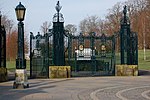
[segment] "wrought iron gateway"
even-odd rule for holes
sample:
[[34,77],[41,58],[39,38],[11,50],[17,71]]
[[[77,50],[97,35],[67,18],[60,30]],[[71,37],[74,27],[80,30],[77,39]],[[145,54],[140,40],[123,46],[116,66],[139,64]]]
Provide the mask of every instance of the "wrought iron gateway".
[[[54,15],[53,20],[53,28],[49,30],[49,32],[43,35],[37,34],[39,35],[33,36],[33,33],[31,33],[30,42],[30,54],[31,60],[30,58],[31,64],[30,62],[31,77],[48,77],[49,75],[49,69],[48,71],[49,66],[62,66],[66,65],[67,66],[71,66],[71,75],[74,76],[94,76],[111,75],[115,75],[116,54],[121,54],[122,57],[123,48],[116,53],[116,47],[120,46],[116,46],[117,38],[124,40],[121,36],[127,32],[130,33],[129,29],[131,28],[129,27],[125,31],[126,26],[126,24],[124,25],[125,27],[121,27],[121,29],[120,34],[117,35],[115,34],[111,36],[107,36],[106,34],[101,34],[101,36],[97,36],[95,32],[92,32],[87,35],[83,33],[81,33],[77,36],[71,35],[68,31],[64,29],[64,22],[63,15],[60,13],[61,7],[58,2],[56,6],[56,11],[58,12]],[[133,52],[132,53],[132,58],[136,58],[137,52],[136,54],[137,48],[133,45],[135,44],[131,44],[130,47]],[[137,46],[137,41],[136,34],[132,34],[129,38],[130,38],[130,43],[136,43]],[[120,57],[121,60],[118,62],[122,62],[122,58]],[[125,44],[123,40],[120,44],[124,43]],[[137,60],[133,60],[134,63]]]
[[[64,48],[65,61],[65,65],[67,65],[71,66],[72,76],[91,76],[110,75],[114,75],[115,65],[115,38],[114,36],[108,37],[104,34],[103,34],[100,36],[99,37],[94,35],[96,33],[92,33],[92,34],[88,36],[84,36],[84,34],[80,34],[79,36],[74,36],[65,32],[64,36],[65,38],[65,43],[63,44]],[[53,39],[52,34],[50,35],[46,34],[43,36],[38,33],[38,35],[34,36],[31,32],[31,38],[30,42],[31,48],[30,47],[31,56],[31,60],[30,58],[31,64],[31,73],[30,73],[32,77],[48,77],[48,67],[51,65],[57,65],[53,63],[55,59],[53,57],[55,56],[53,52],[54,48],[53,49],[54,44],[53,43]]]
[[68,38],[68,48],[66,55],[68,54],[68,57],[67,64],[72,66],[72,76],[92,76],[109,75],[114,75],[115,61],[115,38],[116,37],[112,36],[109,37],[104,34],[103,34],[100,36],[96,36],[94,32],[90,33],[89,34],[91,35],[86,36],[82,33],[78,36],[69,35]]

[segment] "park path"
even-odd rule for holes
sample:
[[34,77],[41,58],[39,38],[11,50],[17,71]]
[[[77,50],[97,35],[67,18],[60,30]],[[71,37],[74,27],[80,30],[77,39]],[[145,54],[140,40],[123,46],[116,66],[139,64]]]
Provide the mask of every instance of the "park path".
[[91,77],[63,79],[31,79],[29,80],[30,86],[29,88],[23,89],[12,89],[13,81],[6,82],[0,83],[0,100],[150,100],[150,76],[138,76],[136,77]]

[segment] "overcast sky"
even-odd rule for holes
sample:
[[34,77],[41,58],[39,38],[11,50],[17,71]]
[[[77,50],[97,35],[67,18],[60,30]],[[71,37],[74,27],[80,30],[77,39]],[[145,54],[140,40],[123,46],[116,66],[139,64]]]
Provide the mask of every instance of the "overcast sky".
[[[56,13],[55,6],[58,0],[0,0],[0,9],[2,12],[2,14],[5,14],[10,18],[15,21],[16,26],[17,24],[17,22],[15,12],[15,8],[19,3],[20,1],[26,8],[26,14],[24,22],[25,22],[25,28],[27,32],[32,32],[35,34],[40,31],[40,26],[41,26],[43,22],[48,21],[52,22],[53,15]],[[108,13],[108,9],[112,8],[112,6],[118,2],[123,2],[128,0],[59,0],[62,7],[61,14],[62,12],[65,20],[65,25],[70,24],[74,24],[78,26],[80,21],[89,16],[96,15],[102,18]]]

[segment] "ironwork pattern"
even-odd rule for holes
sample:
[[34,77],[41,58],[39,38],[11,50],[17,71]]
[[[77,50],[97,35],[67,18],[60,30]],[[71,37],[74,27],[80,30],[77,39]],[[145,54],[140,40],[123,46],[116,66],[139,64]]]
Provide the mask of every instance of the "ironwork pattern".
[[100,36],[95,36],[95,33],[93,32],[89,34],[91,35],[85,35],[81,33],[80,34],[79,36],[68,35],[68,50],[67,55],[68,53],[68,59],[66,59],[67,64],[71,66],[72,68],[72,76],[89,76],[96,75],[94,76],[109,75],[114,75],[115,61],[115,37],[113,36],[107,36],[104,34],[103,34]]

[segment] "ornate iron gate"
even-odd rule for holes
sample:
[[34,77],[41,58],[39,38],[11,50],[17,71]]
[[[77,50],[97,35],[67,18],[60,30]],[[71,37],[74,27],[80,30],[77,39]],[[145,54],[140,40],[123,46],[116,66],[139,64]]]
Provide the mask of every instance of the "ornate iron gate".
[[[64,40],[65,40],[64,44],[65,58],[65,65],[67,65],[71,66],[72,76],[93,76],[110,75],[114,75],[115,65],[115,38],[116,37],[112,36],[109,37],[104,34],[103,34],[100,36],[95,36],[95,33],[91,33],[91,35],[86,36],[83,34],[78,35],[80,36],[75,36],[71,35],[66,31],[64,35]],[[55,65],[53,59],[52,59],[54,55],[52,51],[53,51],[53,42],[52,33],[50,36],[51,31],[50,33],[48,33],[43,36],[39,34],[35,36],[31,33],[30,43],[31,57],[30,62],[31,60],[30,67],[31,65],[30,71],[31,77],[48,77],[48,69],[50,65]]]
[[[50,65],[57,66],[62,66],[67,65],[71,66],[71,72],[72,76],[98,76],[111,75],[115,75],[115,65],[116,63],[127,64],[138,64],[138,55],[137,50],[138,52],[137,43],[138,45],[137,37],[136,33],[134,33],[130,31],[130,24],[128,24],[128,19],[126,15],[126,8],[125,6],[124,12],[124,16],[121,22],[121,29],[118,33],[111,36],[107,36],[107,34],[101,34],[97,35],[93,32],[88,34],[86,33],[81,33],[77,36],[72,35],[68,31],[64,30],[64,22],[63,15],[60,13],[61,7],[58,0],[58,2],[56,6],[57,13],[54,15],[53,20],[53,28],[49,30],[49,32],[43,35],[43,36],[39,34],[35,36],[31,33],[30,42],[30,65],[31,69],[30,67],[30,73],[31,77],[48,77],[49,75],[49,70],[48,70]],[[120,48],[117,53],[115,53],[116,49],[116,42],[118,47],[120,46]],[[120,44],[117,43],[118,39],[120,42]],[[118,59],[119,57],[119,60],[115,60]]]
[[110,36],[110,37],[103,34],[100,36],[96,36],[94,32],[87,35],[88,34],[82,34],[82,33],[78,36],[68,35],[68,51],[66,55],[68,55],[68,60],[66,61],[68,65],[70,65],[72,69],[72,76],[93,76],[110,75],[114,75],[115,65],[115,38],[114,36]]

